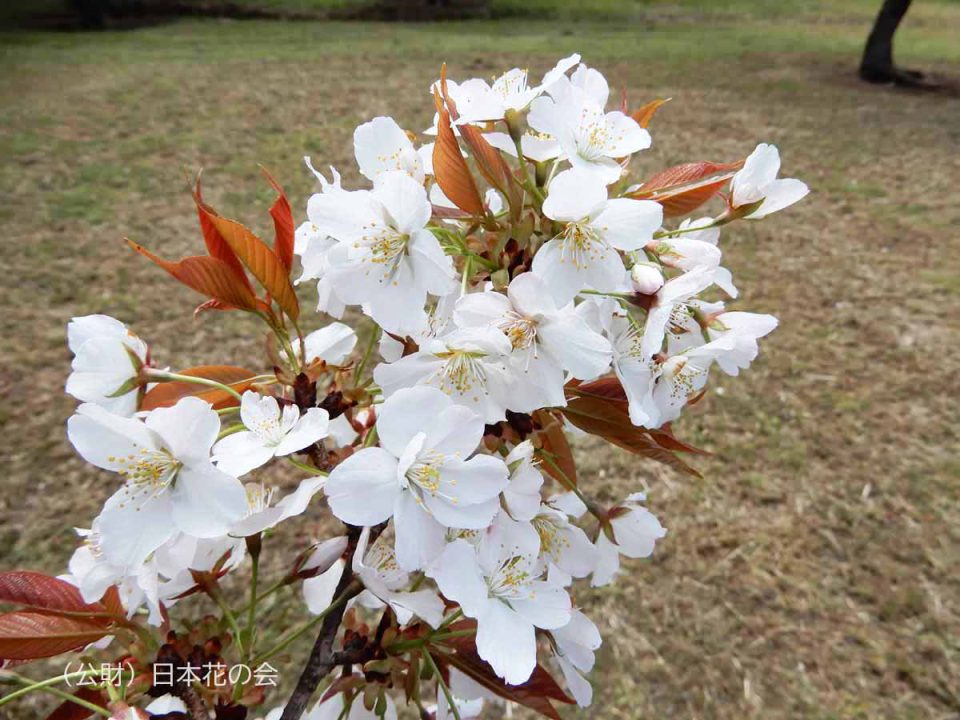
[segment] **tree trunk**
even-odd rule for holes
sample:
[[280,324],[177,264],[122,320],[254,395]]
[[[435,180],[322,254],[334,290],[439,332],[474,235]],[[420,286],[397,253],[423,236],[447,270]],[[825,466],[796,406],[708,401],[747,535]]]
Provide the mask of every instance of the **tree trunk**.
[[883,4],[865,46],[860,68],[860,77],[869,82],[889,82],[897,80],[897,72],[893,59],[893,41],[894,35],[902,19],[911,5],[912,0],[884,0]]

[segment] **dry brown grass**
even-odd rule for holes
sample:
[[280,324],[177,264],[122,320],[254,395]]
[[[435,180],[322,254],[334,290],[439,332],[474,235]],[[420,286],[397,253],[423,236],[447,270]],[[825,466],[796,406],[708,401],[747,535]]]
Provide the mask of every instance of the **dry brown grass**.
[[[694,482],[589,441],[581,453],[584,481],[612,499],[642,487],[670,533],[650,562],[634,563],[617,586],[577,597],[605,629],[593,716],[612,718],[960,718],[960,619],[957,406],[960,268],[959,164],[960,100],[859,85],[851,73],[861,14],[852,14],[805,44],[790,37],[823,26],[742,21],[687,58],[703,37],[695,24],[635,38],[611,28],[542,26],[503,38],[494,26],[400,29],[386,27],[186,24],[106,37],[6,37],[0,79],[3,208],[0,362],[3,477],[0,499],[0,565],[60,572],[74,544],[71,525],[86,523],[113,486],[113,480],[80,463],[65,440],[63,424],[74,404],[60,392],[70,364],[63,329],[71,315],[105,311],[130,322],[153,345],[156,358],[177,366],[258,356],[252,325],[239,318],[188,318],[193,299],[120,245],[125,234],[171,257],[199,243],[183,177],[203,164],[211,202],[265,229],[267,190],[256,175],[256,161],[273,169],[300,210],[312,185],[299,163],[302,154],[349,169],[351,128],[374,114],[391,113],[410,128],[424,126],[431,114],[425,85],[445,58],[454,77],[530,61],[526,40],[535,41],[534,67],[548,66],[551,38],[582,51],[637,99],[673,96],[653,127],[655,143],[639,173],[684,160],[742,158],[758,139],[779,143],[790,175],[806,179],[815,192],[804,204],[774,219],[729,231],[723,249],[745,295],[739,307],[777,313],[782,327],[765,343],[762,358],[742,379],[718,378],[710,398],[678,425],[678,433],[716,453],[698,464],[706,479]],[[945,21],[960,23],[960,7],[920,4],[913,32],[941,48]],[[298,548],[315,529],[306,521],[271,542]],[[42,704],[23,706],[3,717],[33,717]],[[957,56],[939,68],[960,75]]]

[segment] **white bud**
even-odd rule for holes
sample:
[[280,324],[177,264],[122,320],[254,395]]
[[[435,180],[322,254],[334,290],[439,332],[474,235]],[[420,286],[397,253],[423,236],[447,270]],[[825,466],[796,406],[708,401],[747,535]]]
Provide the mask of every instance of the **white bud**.
[[664,284],[664,278],[658,266],[652,263],[644,262],[639,262],[633,265],[631,272],[631,277],[634,288],[638,293],[650,295],[655,294]]

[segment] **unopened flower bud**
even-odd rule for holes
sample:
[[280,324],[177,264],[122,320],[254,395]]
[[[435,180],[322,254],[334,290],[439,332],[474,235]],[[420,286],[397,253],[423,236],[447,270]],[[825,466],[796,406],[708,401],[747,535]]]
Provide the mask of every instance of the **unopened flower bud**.
[[634,288],[638,293],[649,295],[655,294],[664,284],[664,278],[660,270],[655,264],[644,262],[638,262],[633,267],[631,271],[631,277]]

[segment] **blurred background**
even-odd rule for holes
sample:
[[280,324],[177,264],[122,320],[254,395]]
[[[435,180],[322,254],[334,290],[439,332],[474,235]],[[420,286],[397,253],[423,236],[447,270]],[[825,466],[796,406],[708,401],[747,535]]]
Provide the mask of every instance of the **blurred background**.
[[[780,146],[786,176],[803,178],[813,191],[804,202],[761,223],[740,223],[727,231],[720,245],[743,293],[734,308],[775,313],[782,323],[743,378],[715,377],[710,395],[674,427],[679,436],[714,453],[696,463],[704,479],[683,477],[595,443],[581,449],[582,478],[611,500],[642,488],[669,533],[651,560],[631,563],[622,583],[576,597],[604,631],[593,710],[569,718],[960,718],[960,461],[957,456],[960,259],[960,99],[950,83],[960,75],[960,1],[914,0],[896,35],[896,61],[935,79],[935,91],[862,82],[856,71],[882,0],[420,0],[353,2],[346,0],[75,0],[5,1],[0,10],[0,306],[0,567],[62,572],[76,541],[71,526],[86,524],[116,483],[75,458],[62,426],[75,404],[61,392],[69,367],[64,326],[71,316],[105,311],[127,322],[152,345],[155,360],[176,367],[263,357],[253,324],[232,315],[190,317],[197,300],[123,245],[125,235],[170,258],[196,251],[201,241],[187,183],[203,166],[206,198],[223,213],[267,232],[272,192],[258,174],[261,162],[284,184],[299,220],[315,184],[300,158],[340,168],[347,186],[358,186],[350,139],[356,124],[385,113],[416,132],[428,126],[434,110],[428,88],[446,60],[452,78],[489,77],[518,65],[538,76],[558,58],[578,50],[637,106],[657,97],[673,98],[652,121],[653,146],[632,168],[637,180],[681,161],[743,159],[760,140]],[[322,531],[310,518],[267,542],[281,549],[299,548]],[[44,700],[10,712],[39,718]],[[280,601],[302,613],[293,594]]]

